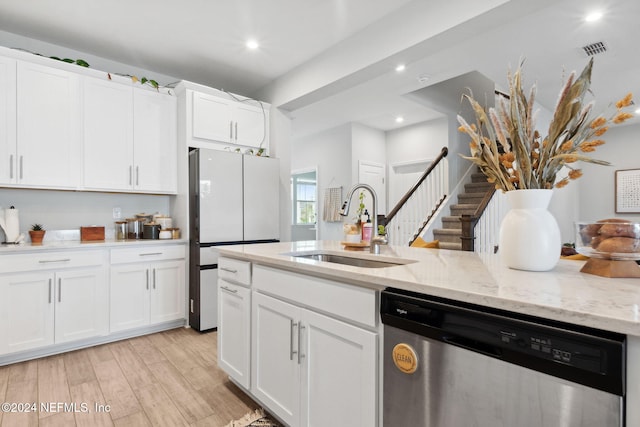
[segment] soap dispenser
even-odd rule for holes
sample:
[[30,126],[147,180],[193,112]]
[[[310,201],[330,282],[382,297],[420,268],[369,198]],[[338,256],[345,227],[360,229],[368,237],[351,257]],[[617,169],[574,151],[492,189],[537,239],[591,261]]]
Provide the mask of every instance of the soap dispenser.
[[367,218],[362,227],[362,241],[365,242],[370,242],[372,234],[372,223],[370,217],[367,210],[365,210],[365,214]]

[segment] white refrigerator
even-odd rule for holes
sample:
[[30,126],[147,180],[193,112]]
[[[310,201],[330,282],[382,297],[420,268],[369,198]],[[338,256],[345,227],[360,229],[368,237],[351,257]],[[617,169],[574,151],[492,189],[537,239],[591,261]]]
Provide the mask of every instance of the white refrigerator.
[[200,331],[217,328],[217,247],[224,245],[247,244],[275,242],[279,240],[279,160],[274,158],[245,155],[239,153],[199,148],[189,152],[190,208],[190,309],[189,322],[192,327]]

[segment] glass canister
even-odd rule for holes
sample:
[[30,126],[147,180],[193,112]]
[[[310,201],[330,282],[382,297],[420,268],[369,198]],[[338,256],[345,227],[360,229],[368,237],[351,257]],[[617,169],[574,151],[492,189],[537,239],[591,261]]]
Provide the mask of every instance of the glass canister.
[[126,240],[127,236],[127,221],[116,221],[115,224],[115,239],[118,240]]
[[127,239],[142,239],[143,233],[143,225],[146,219],[134,218],[129,218],[125,221],[127,221]]

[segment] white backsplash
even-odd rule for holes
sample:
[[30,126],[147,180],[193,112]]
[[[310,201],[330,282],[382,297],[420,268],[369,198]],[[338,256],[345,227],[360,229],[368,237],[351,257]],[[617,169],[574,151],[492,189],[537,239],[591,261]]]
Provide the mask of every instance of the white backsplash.
[[[29,240],[28,231],[33,223],[41,223],[47,231],[45,235],[45,240],[80,240],[80,227],[94,225],[105,227],[105,239],[113,239],[114,229],[113,208],[119,207],[121,211],[121,219],[132,217],[137,213],[160,213],[171,216],[170,201],[173,196],[133,194],[40,190],[32,190],[0,188],[0,207],[6,209],[13,205],[19,210],[20,232],[25,234],[27,242]],[[174,224],[174,227],[185,228],[188,224]],[[0,231],[0,241],[4,241],[4,232]]]

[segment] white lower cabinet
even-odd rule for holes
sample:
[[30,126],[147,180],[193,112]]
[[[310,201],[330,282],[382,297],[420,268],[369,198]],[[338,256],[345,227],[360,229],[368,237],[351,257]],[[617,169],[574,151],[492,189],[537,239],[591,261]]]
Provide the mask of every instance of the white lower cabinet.
[[217,343],[218,349],[218,365],[231,377],[246,389],[250,389],[250,346],[251,292],[249,288],[232,283],[222,279],[218,279],[218,339]]
[[290,426],[311,426],[332,425],[339,419],[341,425],[369,427],[377,425],[377,334],[364,329],[254,291],[252,298],[252,383],[251,392],[270,410]]
[[0,331],[0,353],[11,353],[108,334],[107,276],[105,267],[100,267],[54,271],[17,273],[5,275],[0,278]]
[[150,247],[130,249],[117,249],[111,251],[110,300],[110,331],[114,332],[156,324],[177,319],[184,318],[185,290],[185,277],[184,246]]

